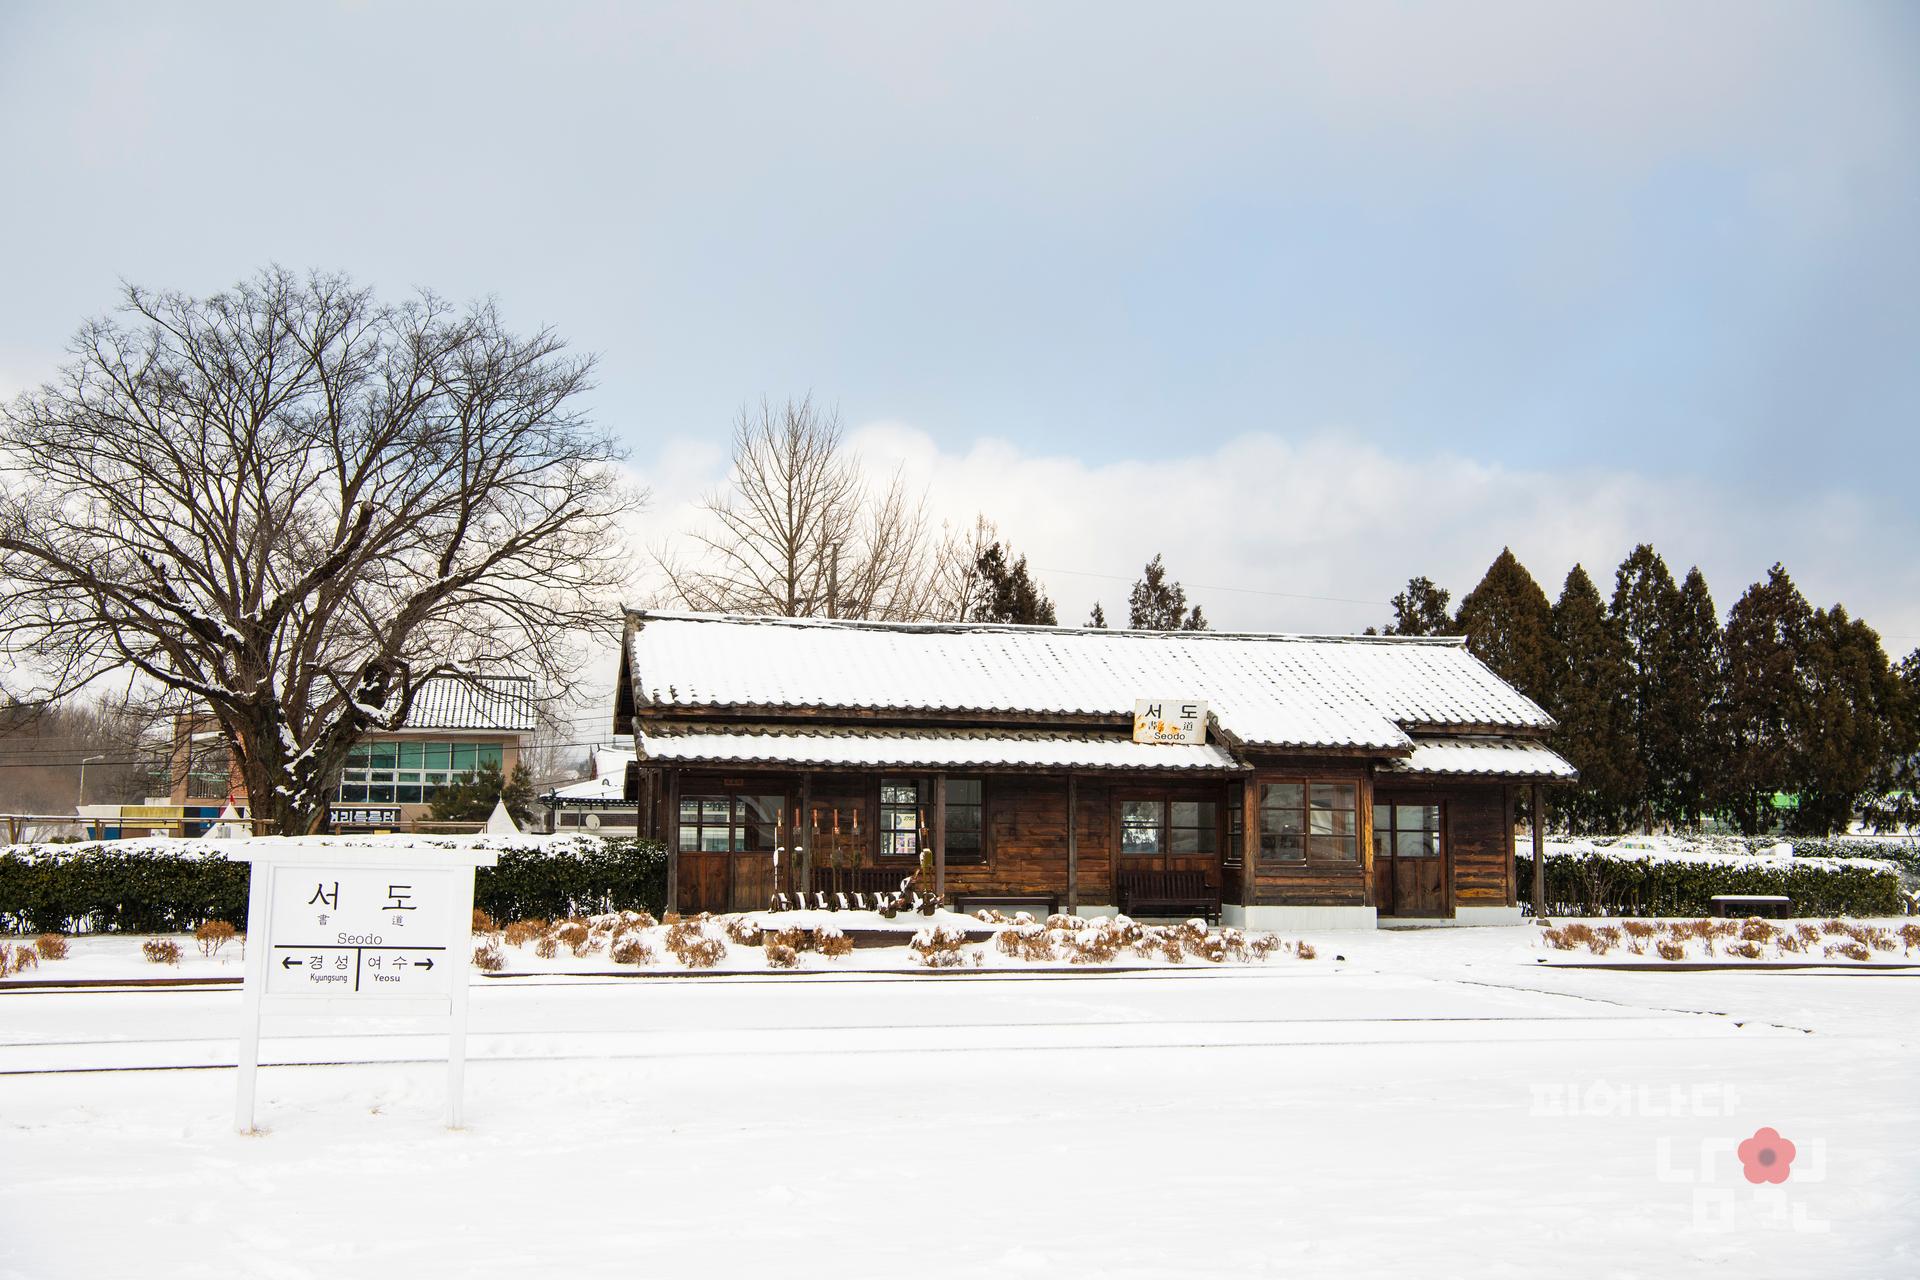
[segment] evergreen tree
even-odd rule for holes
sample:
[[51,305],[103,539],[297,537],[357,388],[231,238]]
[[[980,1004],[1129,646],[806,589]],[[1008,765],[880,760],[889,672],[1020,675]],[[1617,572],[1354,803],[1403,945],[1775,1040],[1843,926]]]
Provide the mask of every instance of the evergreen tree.
[[1438,587],[1428,578],[1421,576],[1410,579],[1406,589],[1392,598],[1391,603],[1394,610],[1394,619],[1382,629],[1385,635],[1425,636],[1454,634],[1455,626],[1449,610],[1450,592]]
[[1578,786],[1551,793],[1557,816],[1575,833],[1615,831],[1640,790],[1639,769],[1631,738],[1629,677],[1624,642],[1592,580],[1578,564],[1568,574],[1551,618],[1553,672],[1546,708],[1557,720],[1551,744],[1581,772]]
[[1680,594],[1663,559],[1649,544],[1639,544],[1618,568],[1611,613],[1624,642],[1627,662],[1631,730],[1641,789],[1628,817],[1649,831],[1657,821],[1675,822],[1678,808],[1674,792],[1674,776],[1682,765],[1684,735],[1676,722],[1670,697],[1677,657],[1674,645]]
[[1793,786],[1799,800],[1788,823],[1795,833],[1821,835],[1845,830],[1888,759],[1898,750],[1899,718],[1904,714],[1901,682],[1886,657],[1877,632],[1839,606],[1815,612],[1801,667],[1808,715],[1791,753]]
[[1185,591],[1179,583],[1168,580],[1161,555],[1157,554],[1145,567],[1143,578],[1135,583],[1129,595],[1129,625],[1132,629],[1162,631],[1185,630],[1195,631],[1207,629],[1207,623],[1198,604],[1187,610]]
[[1920,649],[1914,650],[1898,666],[1895,698],[1888,709],[1887,747],[1863,808],[1868,823],[1877,831],[1910,830],[1920,826]]
[[1526,695],[1545,706],[1554,666],[1551,605],[1537,582],[1508,549],[1503,549],[1479,584],[1462,601],[1455,625],[1467,636],[1469,649],[1495,672]]
[[530,776],[524,765],[516,765],[510,777],[504,777],[500,765],[488,762],[438,788],[431,802],[431,814],[435,821],[483,821],[490,817],[497,802],[504,800],[510,815],[524,828],[531,822],[532,785]]
[[1085,627],[1096,629],[1107,629],[1108,625],[1102,605],[1096,601]]
[[1719,616],[1701,571],[1693,566],[1680,586],[1673,622],[1672,657],[1666,694],[1668,720],[1677,735],[1678,754],[1672,765],[1669,790],[1672,816],[1683,825],[1694,826],[1714,807],[1714,780],[1724,760],[1725,656]]
[[1000,543],[995,542],[979,555],[976,566],[981,586],[981,600],[972,610],[971,620],[978,621],[1054,626],[1057,620],[1053,604],[1030,576],[1025,555],[1014,561]]
[[1808,699],[1803,680],[1804,653],[1812,635],[1813,612],[1782,566],[1775,564],[1765,582],[1752,585],[1731,610],[1724,635],[1726,670],[1725,700],[1726,756],[1718,805],[1746,835],[1769,830],[1774,822],[1773,797],[1792,786],[1793,754],[1809,723]]

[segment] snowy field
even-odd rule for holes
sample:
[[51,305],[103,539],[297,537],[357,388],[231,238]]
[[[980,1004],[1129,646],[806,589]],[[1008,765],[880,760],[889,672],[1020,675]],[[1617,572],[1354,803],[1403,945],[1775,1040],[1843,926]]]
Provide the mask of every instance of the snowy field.
[[[443,1040],[374,1023],[269,1025],[258,1137],[231,1130],[238,992],[224,987],[0,993],[0,1276],[65,1276],[969,1276],[1476,1275],[1480,1276],[1909,1275],[1920,1265],[1920,979],[1914,971],[1624,972],[1543,966],[1529,928],[1314,936],[1316,961],[1065,976],[1009,971],[912,976],[867,973],[638,978],[531,975],[476,984],[465,1131],[442,1128]],[[1765,1126],[1797,1147],[1786,1183],[1748,1184],[1735,1148]],[[79,947],[67,964],[126,975],[130,964]]]

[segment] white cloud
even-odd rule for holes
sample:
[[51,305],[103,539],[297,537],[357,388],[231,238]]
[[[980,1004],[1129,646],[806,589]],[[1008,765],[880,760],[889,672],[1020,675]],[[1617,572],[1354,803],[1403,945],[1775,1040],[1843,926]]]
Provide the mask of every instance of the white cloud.
[[1723,611],[1776,560],[1783,560],[1814,604],[1840,601],[1883,631],[1895,656],[1920,643],[1920,575],[1897,549],[1910,518],[1838,492],[1776,500],[1681,480],[1602,470],[1528,471],[1456,455],[1396,456],[1333,432],[1297,441],[1270,434],[1249,434],[1207,452],[1159,459],[1082,460],[988,437],[952,453],[912,425],[882,421],[858,428],[850,438],[876,473],[901,465],[926,488],[937,514],[960,523],[986,512],[1043,576],[1064,621],[1080,622],[1097,597],[1112,620],[1123,616],[1127,586],[1156,551],[1219,627],[1350,632],[1386,617],[1386,600],[1413,574],[1428,574],[1460,595],[1473,586],[1502,546],[1510,545],[1552,598],[1576,560],[1609,592],[1614,568],[1638,541],[1651,541],[1678,574],[1700,564]]

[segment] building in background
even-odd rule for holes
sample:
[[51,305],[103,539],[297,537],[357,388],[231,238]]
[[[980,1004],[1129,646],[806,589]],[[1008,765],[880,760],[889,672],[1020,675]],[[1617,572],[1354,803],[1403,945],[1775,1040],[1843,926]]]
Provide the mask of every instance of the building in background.
[[[422,683],[402,729],[369,733],[352,749],[339,780],[331,787],[331,823],[334,830],[402,830],[430,820],[430,803],[438,787],[491,764],[510,776],[537,728],[531,679],[518,676],[435,677]],[[203,712],[176,716],[170,766],[171,792],[139,806],[92,805],[82,808],[89,837],[110,839],[157,834],[192,836],[204,834],[230,800],[241,817],[249,811],[244,779],[212,717]]]
[[546,811],[546,831],[581,831],[631,835],[637,831],[639,804],[626,796],[627,775],[636,758],[632,751],[604,748],[593,751],[591,778],[554,786],[537,796],[539,803]]

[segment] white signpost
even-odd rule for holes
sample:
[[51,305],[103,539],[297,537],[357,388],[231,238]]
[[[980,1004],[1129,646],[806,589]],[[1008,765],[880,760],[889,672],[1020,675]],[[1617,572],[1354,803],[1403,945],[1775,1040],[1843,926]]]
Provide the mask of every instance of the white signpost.
[[254,1105],[262,1019],[265,1015],[332,1016],[408,1016],[443,1021],[449,1035],[447,1124],[456,1129],[461,1123],[475,869],[496,862],[493,851],[325,844],[317,841],[255,840],[227,853],[230,859],[251,862],[248,940],[235,1122],[242,1133],[254,1132]]
[[1136,701],[1133,725],[1133,741],[1137,743],[1180,744],[1204,744],[1206,738],[1207,704],[1204,700],[1158,699],[1140,699]]

